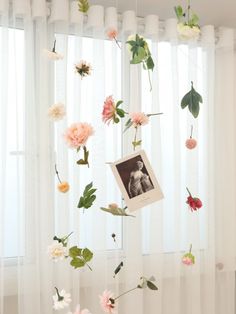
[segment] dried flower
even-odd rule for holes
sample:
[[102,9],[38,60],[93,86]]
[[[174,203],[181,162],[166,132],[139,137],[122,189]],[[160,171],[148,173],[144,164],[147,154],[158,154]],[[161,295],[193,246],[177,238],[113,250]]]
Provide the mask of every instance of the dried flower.
[[69,182],[60,182],[57,187],[60,192],[65,193],[69,191],[70,187],[71,186],[67,183]]
[[59,120],[63,119],[66,114],[65,106],[61,103],[57,103],[49,107],[48,111],[48,115],[51,119],[51,120],[55,121],[59,121]]
[[54,260],[55,261],[61,260],[65,259],[68,255],[68,251],[67,247],[64,246],[63,243],[59,242],[54,240],[51,245],[49,245],[47,250],[50,258]]
[[149,118],[145,113],[139,112],[132,112],[134,113],[130,113],[131,122],[133,123],[134,127],[140,126],[148,124],[149,120]]
[[64,135],[65,140],[70,148],[74,148],[77,149],[85,145],[89,137],[94,134],[94,130],[93,128],[90,124],[86,123],[74,123],[67,129]]
[[107,290],[105,290],[102,295],[103,296],[99,296],[100,298],[100,304],[102,308],[105,313],[114,313],[115,305],[115,303],[113,297],[113,293]]
[[182,258],[182,263],[188,266],[190,266],[194,264],[195,264],[195,259],[194,254],[193,256],[191,252],[192,248],[192,244],[191,243],[189,252],[185,254]]
[[202,202],[199,198],[195,197],[193,198],[188,188],[186,188],[189,194],[189,195],[186,202],[189,206],[192,212],[193,211],[198,211],[196,210],[202,207]]
[[90,63],[87,62],[83,60],[82,59],[79,63],[75,64],[75,72],[79,74],[81,77],[81,78],[85,77],[89,75],[91,75],[92,68],[91,67]]
[[51,51],[46,49],[43,50],[44,54],[44,56],[51,60],[57,61],[58,60],[63,59],[63,55],[56,52],[56,41],[55,39],[53,49]]
[[70,293],[66,293],[66,291],[64,289],[59,293],[58,289],[55,286],[56,292],[55,296],[54,294],[53,297],[53,301],[54,303],[53,308],[56,310],[60,310],[65,308],[69,306],[69,304],[71,301],[71,297]]

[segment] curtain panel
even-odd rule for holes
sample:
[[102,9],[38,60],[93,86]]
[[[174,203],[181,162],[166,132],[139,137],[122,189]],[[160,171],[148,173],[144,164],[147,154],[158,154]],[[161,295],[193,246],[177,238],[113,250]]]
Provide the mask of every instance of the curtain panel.
[[[117,313],[231,314],[235,312],[235,162],[235,72],[234,29],[222,28],[216,31],[212,25],[203,26],[200,41],[184,43],[178,39],[175,19],[171,18],[163,22],[156,15],[149,15],[142,19],[136,17],[135,11],[127,11],[120,15],[115,7],[90,6],[87,16],[78,11],[77,1],[55,0],[49,3],[43,0],[26,1],[22,0],[10,2],[6,0],[0,2],[0,178],[0,313],[37,314],[54,313],[52,296],[56,293],[54,287],[71,293],[72,301],[69,308],[59,311],[63,313],[74,312],[77,303],[95,313],[103,313],[99,303],[99,297],[105,289],[113,291],[116,296],[136,286],[141,276],[155,276],[158,292],[139,289],[120,299],[116,309]],[[104,99],[110,95],[124,102],[122,106],[127,112],[164,113],[159,117],[152,117],[150,122],[138,135],[142,140],[142,147],[147,154],[164,194],[164,200],[134,212],[135,217],[116,218],[98,209],[112,203],[122,204],[122,198],[108,164],[131,153],[134,133],[130,130],[123,134],[124,124],[106,126],[102,121],[101,115]],[[95,254],[89,268],[73,269],[67,260],[55,263],[48,257],[47,250],[54,236],[63,237],[71,232],[70,244],[90,248]],[[90,152],[90,167],[77,166],[78,154],[67,147],[63,138],[66,128],[76,122],[90,122],[96,131],[88,145]],[[129,35],[137,32],[147,38],[155,65],[151,78],[153,88],[150,93],[147,73],[138,65],[130,64],[129,53],[125,43]],[[198,119],[193,119],[189,113],[180,106],[181,99],[190,89],[192,82],[203,98]],[[97,189],[97,198],[93,207],[83,211],[76,207],[86,184],[91,182]],[[48,107],[57,102],[65,104],[67,113],[63,120],[55,123],[48,118]],[[186,203],[186,186],[203,201],[203,207],[197,212],[191,212]],[[88,60],[92,66],[92,75],[81,80],[74,70],[74,65],[81,60]],[[55,163],[61,176],[70,183],[69,194],[58,193]],[[44,57],[44,49],[51,49],[56,38],[56,50],[65,57],[55,62]],[[191,152],[186,149],[185,141],[190,135],[191,125],[198,142],[197,148]],[[181,262],[183,256],[189,249],[190,243],[196,260],[195,265],[188,267]],[[121,49],[114,42],[107,39],[106,32],[111,27],[119,29],[118,39]],[[122,260],[124,265],[120,273],[113,277],[114,270]],[[116,233],[116,242],[111,238],[112,233]]]

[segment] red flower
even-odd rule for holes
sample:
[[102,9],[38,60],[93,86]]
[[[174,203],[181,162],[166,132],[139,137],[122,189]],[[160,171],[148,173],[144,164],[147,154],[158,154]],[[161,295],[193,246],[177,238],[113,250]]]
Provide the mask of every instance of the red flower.
[[189,206],[191,210],[191,211],[195,211],[200,208],[202,207],[202,202],[199,198],[195,197],[193,198],[189,190],[187,189],[189,188],[186,188],[189,194],[189,195],[186,202]]

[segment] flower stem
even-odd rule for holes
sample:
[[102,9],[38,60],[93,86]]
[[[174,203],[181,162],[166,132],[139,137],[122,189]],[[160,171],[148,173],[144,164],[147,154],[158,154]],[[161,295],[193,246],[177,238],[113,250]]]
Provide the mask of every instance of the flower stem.
[[152,116],[161,115],[164,113],[155,113],[153,114],[147,114],[148,117]]
[[190,138],[192,138],[193,130],[193,125],[191,125],[191,133]]
[[152,84],[150,74],[149,68],[148,70],[148,76],[150,87],[150,93],[152,90]]
[[121,48],[121,46],[120,46],[118,41],[116,37],[114,37],[114,39],[116,43],[119,48],[120,50]]
[[92,271],[92,268],[88,265],[90,264],[85,263],[88,268]]
[[135,146],[137,139],[137,132],[138,128],[139,127],[135,126],[135,133],[134,137],[133,146],[134,150],[133,148],[134,152],[135,150],[136,144]]
[[191,8],[190,4],[190,0],[186,1],[188,2],[187,13],[188,24],[189,24],[190,18],[190,8]]
[[57,287],[54,287],[56,291],[56,293],[58,297],[58,301],[61,301],[65,298],[61,296],[60,295]]
[[55,172],[57,176],[59,182],[62,183],[60,178],[59,175],[57,168],[57,165],[55,163]]
[[188,188],[186,186],[187,192],[189,193],[189,197],[190,195],[192,198],[192,196]]
[[62,241],[65,241],[74,233],[72,232],[70,233],[62,239],[64,240]]
[[114,301],[123,296],[137,289],[138,289],[138,287],[134,287],[136,288],[133,288],[123,293],[117,297],[113,299]]
[[192,244],[190,244],[189,254],[190,252],[191,254],[192,248]]
[[52,52],[54,52],[55,54],[56,50],[56,40],[55,38],[53,47]]

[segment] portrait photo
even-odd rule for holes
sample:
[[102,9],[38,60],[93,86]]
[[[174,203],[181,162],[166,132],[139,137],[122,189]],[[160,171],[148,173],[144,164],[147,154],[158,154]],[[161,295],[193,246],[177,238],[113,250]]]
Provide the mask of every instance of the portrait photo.
[[128,206],[129,210],[134,210],[145,206],[159,200],[163,198],[163,194],[161,190],[152,168],[144,151],[140,149],[140,151],[134,154],[128,156],[115,162],[111,166],[113,172],[127,206]]

